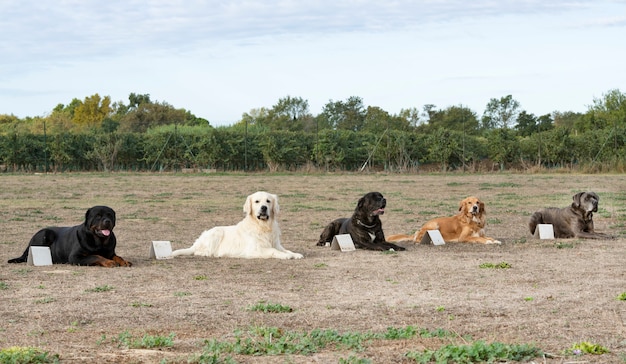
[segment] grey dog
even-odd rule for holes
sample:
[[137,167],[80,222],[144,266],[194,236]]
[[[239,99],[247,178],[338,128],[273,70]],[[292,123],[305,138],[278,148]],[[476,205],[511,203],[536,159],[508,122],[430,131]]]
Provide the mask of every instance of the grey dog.
[[573,196],[573,201],[570,206],[563,208],[557,208],[553,207],[541,209],[533,214],[530,219],[529,224],[530,231],[534,236],[537,224],[552,224],[555,238],[573,238],[606,239],[614,239],[613,236],[594,231],[593,213],[598,211],[599,196],[594,192],[579,192]]

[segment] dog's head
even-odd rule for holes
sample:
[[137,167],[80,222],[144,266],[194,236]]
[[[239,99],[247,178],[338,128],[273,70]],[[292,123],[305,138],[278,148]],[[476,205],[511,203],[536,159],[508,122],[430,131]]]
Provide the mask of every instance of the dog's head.
[[583,210],[587,213],[592,212],[597,212],[598,210],[599,196],[594,192],[579,192],[573,196],[573,202],[571,206],[575,209]]
[[243,206],[243,210],[246,215],[249,215],[259,220],[266,221],[272,220],[279,212],[278,195],[273,194],[262,191],[258,191],[248,196]]
[[474,217],[483,215],[485,212],[485,204],[481,200],[473,196],[471,196],[464,199],[460,202],[459,211],[464,215],[468,217]]
[[107,238],[112,235],[116,220],[115,212],[112,208],[105,206],[94,206],[87,210],[85,217],[85,227],[98,237],[103,238]]
[[384,214],[384,210],[386,206],[386,200],[382,194],[378,192],[369,192],[359,199],[357,204],[356,211],[361,213],[366,212],[370,216],[376,216]]

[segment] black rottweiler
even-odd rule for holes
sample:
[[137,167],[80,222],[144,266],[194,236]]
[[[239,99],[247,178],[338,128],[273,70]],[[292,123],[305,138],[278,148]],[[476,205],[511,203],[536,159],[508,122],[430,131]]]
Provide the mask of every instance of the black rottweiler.
[[353,242],[357,248],[382,251],[393,249],[397,251],[405,250],[405,248],[388,242],[386,242],[382,227],[382,223],[378,215],[383,215],[386,204],[386,200],[382,194],[378,192],[369,192],[359,199],[355,210],[351,218],[340,218],[333,221],[324,229],[317,244],[319,246],[323,246],[332,241],[334,236],[340,234],[350,234]]
[[86,211],[84,224],[70,227],[48,227],[37,232],[31,239],[22,256],[9,260],[8,263],[20,263],[28,261],[29,246],[50,246],[52,261],[55,265],[69,263],[75,265],[112,267],[121,266],[131,266],[131,263],[116,255],[115,251],[116,243],[116,238],[113,231],[116,222],[115,211],[108,206],[94,206]]

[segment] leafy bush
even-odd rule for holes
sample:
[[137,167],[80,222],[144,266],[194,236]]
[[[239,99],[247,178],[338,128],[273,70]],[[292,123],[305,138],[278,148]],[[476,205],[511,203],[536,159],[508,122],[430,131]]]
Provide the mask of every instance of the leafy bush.
[[575,344],[569,349],[567,351],[568,354],[572,354],[576,355],[587,354],[599,355],[611,352],[606,348],[600,345],[589,343],[591,342],[581,342]]
[[432,362],[441,363],[472,364],[471,363],[483,362],[510,361],[527,361],[543,354],[541,350],[531,345],[512,345],[495,342],[488,344],[482,341],[477,341],[470,345],[463,345],[459,346],[453,345],[447,345],[437,350],[426,350],[422,352],[410,352],[406,354],[407,357],[414,360],[419,363],[428,363]]
[[59,358],[57,354],[52,355],[38,348],[30,347],[19,347],[15,346],[0,350],[0,363],[21,364],[31,364],[54,363],[59,363]]

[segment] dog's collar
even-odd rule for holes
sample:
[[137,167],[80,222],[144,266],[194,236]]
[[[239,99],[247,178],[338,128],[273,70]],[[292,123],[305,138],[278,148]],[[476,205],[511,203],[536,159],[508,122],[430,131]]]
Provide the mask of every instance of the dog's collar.
[[360,219],[356,219],[357,223],[358,224],[364,227],[371,229],[375,227],[376,225],[377,224],[371,225],[367,225],[363,223],[362,223]]

